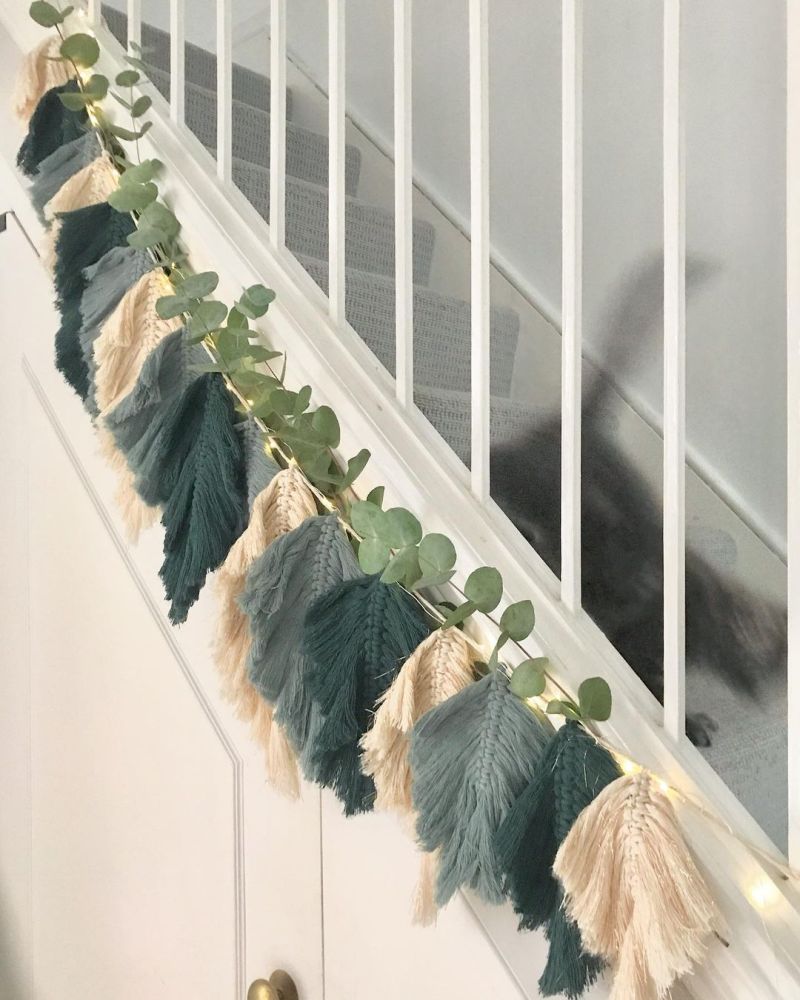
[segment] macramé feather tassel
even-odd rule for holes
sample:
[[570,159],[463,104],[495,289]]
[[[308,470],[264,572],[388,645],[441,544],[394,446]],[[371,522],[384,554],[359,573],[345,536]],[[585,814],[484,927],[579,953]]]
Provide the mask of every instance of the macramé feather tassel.
[[45,93],[52,88],[65,84],[70,78],[70,64],[59,59],[60,40],[54,36],[45,39],[24,56],[16,81],[12,97],[12,109],[16,117],[25,124],[29,121],[38,103]]
[[101,151],[101,146],[94,131],[89,131],[60,147],[41,162],[29,188],[29,196],[41,221],[45,222],[44,207],[72,176],[97,158]]
[[268,452],[265,442],[263,433],[252,417],[248,417],[237,426],[237,430],[242,436],[245,457],[248,503],[248,509],[252,510],[256,497],[265,489],[280,470],[280,467]]
[[523,928],[532,929],[545,924],[550,944],[548,962],[539,984],[543,996],[564,993],[575,999],[595,980],[604,964],[601,959],[583,952],[580,934],[576,925],[565,916],[561,887],[551,872],[556,853],[579,814],[606,786],[619,777],[620,772],[613,758],[575,721],[567,721],[552,738],[532,780],[510,809],[495,838],[495,849],[506,876],[506,887]]
[[95,375],[95,391],[97,404],[101,414],[111,409],[133,389],[145,359],[165,336],[180,327],[180,318],[162,320],[156,312],[155,303],[159,297],[171,294],[171,285],[161,269],[157,268],[146,273],[126,292],[113,312],[106,321],[94,345],[94,356],[97,368]]
[[508,678],[497,669],[424,715],[413,729],[411,740],[412,789],[414,806],[417,811],[417,837],[425,852],[440,850],[436,900],[443,907],[461,886],[470,886],[489,902],[500,902],[504,896],[503,873],[494,847],[497,830],[515,801],[535,773],[553,729],[546,717],[534,713],[510,691]]
[[380,696],[392,682],[402,663],[429,632],[429,623],[417,602],[397,585],[382,583],[377,575],[341,583],[312,604],[306,616],[304,646],[309,659],[308,682],[321,714],[321,722],[307,751],[318,783],[333,789],[344,805],[346,815],[371,810],[374,798],[374,783],[360,770],[359,739],[368,727],[374,707]]
[[664,1000],[674,980],[688,973],[705,954],[707,936],[712,932],[717,916],[713,900],[683,840],[671,802],[647,771],[614,780],[579,816],[555,858],[554,871],[564,887],[567,913],[579,926],[586,948],[608,960],[615,967],[611,1000]]
[[47,91],[38,103],[30,119],[28,130],[17,154],[17,165],[27,177],[34,177],[40,164],[60,147],[84,134],[88,119],[85,109],[76,112],[66,108],[60,99],[60,93],[77,92],[78,88],[74,79],[65,84],[54,87]]
[[54,272],[57,305],[63,318],[55,339],[57,368],[84,401],[89,393],[89,370],[81,348],[80,333],[82,326],[81,302],[88,283],[84,271],[96,263],[112,248],[126,245],[127,237],[135,228],[130,216],[118,212],[105,202],[62,214],[56,244],[56,261]]
[[[319,725],[319,714],[312,700],[308,679],[309,662],[303,644],[304,623],[308,610],[316,600],[344,581],[364,578],[356,557],[335,513],[307,519],[292,531],[277,538],[251,568],[239,604],[248,617],[252,642],[247,663],[248,678],[261,697],[274,702],[276,719],[285,730],[297,751],[302,753]],[[306,776],[313,780],[314,772],[306,753],[302,759]]]
[[471,648],[461,631],[457,628],[437,629],[420,644],[404,664],[391,686],[383,695],[372,726],[361,740],[363,769],[376,783],[376,808],[394,810],[404,814],[413,813],[411,767],[408,759],[411,729],[424,714],[465,688],[474,680],[473,665],[475,658]]
[[232,397],[219,373],[206,373],[195,380],[179,399],[168,446],[171,462],[162,519],[165,530],[163,563],[160,572],[167,598],[171,602],[170,617],[174,625],[185,621],[189,609],[199,595],[208,573],[220,565],[245,526],[246,496],[244,458],[241,439],[235,428],[236,418]]
[[56,244],[60,227],[59,214],[102,203],[118,187],[119,175],[106,154],[103,153],[70,177],[45,206],[45,217],[50,223],[45,254],[45,265],[51,273],[55,267]]
[[[223,692],[235,706],[240,717],[252,723],[254,735],[262,742],[267,752],[268,776],[275,787],[292,797],[297,797],[299,786],[296,759],[285,734],[272,717],[272,708],[259,695],[247,676],[246,663],[251,641],[248,619],[238,603],[250,567],[276,538],[291,531],[307,519],[316,515],[316,502],[303,476],[297,469],[288,469],[279,472],[255,499],[248,526],[232,548],[217,574],[216,588],[220,603],[215,649],[215,660],[223,680]],[[272,739],[281,750],[272,747]],[[266,713],[270,717],[267,723],[263,717]]]

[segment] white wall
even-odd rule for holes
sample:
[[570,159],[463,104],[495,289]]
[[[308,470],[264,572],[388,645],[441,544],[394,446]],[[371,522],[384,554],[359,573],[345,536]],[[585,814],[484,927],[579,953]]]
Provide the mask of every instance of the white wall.
[[[702,0],[686,6],[688,256],[691,265],[688,316],[688,436],[696,460],[780,550],[785,544],[784,148],[785,0]],[[658,259],[661,251],[661,0],[593,0],[586,4],[585,99],[585,320],[588,346],[602,357],[605,339],[619,330],[631,344],[627,369],[615,373],[627,395],[658,424],[661,410],[660,296]],[[557,318],[560,305],[560,0],[491,0],[492,238],[494,248],[525,279],[543,306]],[[415,175],[460,217],[468,215],[466,0],[417,1],[414,8]],[[348,107],[389,145],[392,137],[391,3],[348,0]],[[322,80],[326,69],[326,21],[324,0],[292,0],[289,36],[291,50]],[[620,326],[608,330],[608,317],[631,292],[634,281],[637,298]]]

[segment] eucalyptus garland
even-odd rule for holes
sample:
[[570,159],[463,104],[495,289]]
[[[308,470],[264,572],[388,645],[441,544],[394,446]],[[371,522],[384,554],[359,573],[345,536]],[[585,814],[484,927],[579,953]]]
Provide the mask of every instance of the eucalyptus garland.
[[[339,421],[330,406],[312,406],[312,387],[288,388],[285,356],[262,345],[255,323],[267,314],[276,293],[259,283],[246,288],[231,306],[213,297],[220,281],[216,271],[192,273],[178,220],[159,192],[160,161],[139,158],[139,141],[149,129],[145,63],[136,45],[114,83],[93,70],[101,54],[96,38],[84,32],[65,33],[66,9],[38,0],[29,9],[35,22],[56,32],[26,58],[14,104],[29,128],[17,162],[33,182],[32,197],[50,228],[52,264],[62,322],[57,337],[57,364],[93,417],[105,454],[119,475],[119,501],[132,536],[160,515],[165,531],[162,577],[173,623],[183,622],[210,572],[216,572],[220,609],[215,655],[226,693],[263,745],[271,782],[287,795],[299,794],[298,772],[337,793],[347,813],[393,808],[411,818],[423,856],[414,912],[426,924],[462,885],[495,902],[511,898],[524,929],[545,926],[551,952],[540,985],[544,994],[580,995],[606,963],[614,967],[616,999],[651,1000],[700,959],[716,917],[715,906],[680,836],[671,801],[647,772],[625,777],[590,728],[611,716],[611,692],[603,678],[588,678],[571,699],[552,676],[545,657],[527,657],[511,671],[503,650],[526,641],[536,625],[532,601],[509,603],[495,622],[505,587],[498,569],[480,566],[456,589],[456,549],[446,534],[425,532],[415,514],[399,505],[385,510],[383,486],[360,500],[352,487],[371,457],[366,449],[341,462]],[[479,615],[493,622],[498,636],[484,663],[463,624]],[[103,109],[108,97],[125,109],[130,127],[120,125]],[[441,587],[460,595],[458,604],[439,600]],[[557,731],[547,716],[565,717]],[[542,702],[548,688],[561,694]]]

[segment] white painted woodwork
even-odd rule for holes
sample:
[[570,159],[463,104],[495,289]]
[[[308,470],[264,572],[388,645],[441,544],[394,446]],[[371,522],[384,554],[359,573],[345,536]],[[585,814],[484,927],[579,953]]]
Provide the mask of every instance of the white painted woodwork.
[[169,28],[170,40],[170,114],[173,121],[178,125],[183,125],[185,112],[185,39],[186,17],[186,0],[170,0]]
[[217,124],[217,176],[224,183],[230,182],[232,174],[232,0],[216,0],[217,100],[216,104]]
[[141,45],[141,30],[142,0],[127,0],[127,35],[128,47],[131,54],[138,57],[139,53],[137,47]]
[[328,0],[328,99],[329,103],[328,132],[329,143],[328,200],[329,309],[331,319],[338,324],[345,320],[345,112],[346,0]]
[[276,248],[281,248],[285,241],[286,146],[286,43],[287,21],[286,0],[271,0],[270,9],[270,176],[269,220],[271,244]]
[[412,116],[413,79],[412,62],[413,45],[412,24],[412,0],[394,0],[394,194],[396,313],[395,333],[396,361],[395,374],[397,399],[406,409],[414,402],[413,335],[413,139]]
[[685,279],[686,242],[685,163],[681,60],[681,0],[664,0],[663,167],[664,247],[664,446],[663,454],[664,652],[664,725],[670,736],[678,742],[684,735],[686,706],[685,677],[685,520],[686,322]]

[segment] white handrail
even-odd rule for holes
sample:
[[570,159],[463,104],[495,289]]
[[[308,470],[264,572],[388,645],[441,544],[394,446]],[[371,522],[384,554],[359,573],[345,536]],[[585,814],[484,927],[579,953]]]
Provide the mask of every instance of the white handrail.
[[469,79],[471,266],[471,489],[476,498],[481,501],[488,500],[490,489],[490,289],[489,108],[489,47],[488,0],[469,0]]
[[681,0],[664,0],[663,163],[664,255],[664,439],[663,466],[664,513],[663,530],[664,598],[664,726],[676,742],[685,734],[685,345],[685,160],[683,124],[681,57]]
[[790,864],[800,868],[800,566],[796,557],[800,551],[800,5],[790,2],[787,6],[787,193],[787,386],[788,444],[787,479],[788,486],[787,513],[788,589],[788,709],[788,843]]
[[408,407],[413,403],[414,383],[413,358],[413,188],[412,165],[412,0],[394,0],[394,137],[395,153],[394,176],[396,316],[395,330],[396,372],[396,396],[401,405]]
[[170,117],[177,125],[183,125],[185,118],[185,0],[170,0]]
[[129,52],[138,56],[139,53],[135,51],[134,46],[141,46],[141,0],[127,0],[127,40]]
[[329,0],[328,48],[329,101],[329,313],[334,322],[343,323],[345,319],[345,52],[346,10],[344,0]]
[[286,166],[286,49],[287,42],[286,0],[271,0],[270,5],[270,155],[269,159],[270,181],[269,213],[270,239],[273,247],[279,249],[285,243],[285,188]]
[[562,397],[561,526],[561,597],[571,612],[581,608],[581,443],[583,254],[583,194],[582,161],[583,0],[563,0],[562,13]]
[[224,183],[230,182],[232,175],[232,0],[217,0],[216,31],[217,65],[217,176]]

